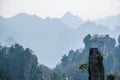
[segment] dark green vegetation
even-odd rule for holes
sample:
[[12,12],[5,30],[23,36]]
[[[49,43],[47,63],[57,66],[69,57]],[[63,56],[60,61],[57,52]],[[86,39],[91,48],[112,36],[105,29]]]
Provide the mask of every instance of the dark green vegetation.
[[116,75],[112,73],[109,73],[107,76],[107,80],[115,80],[116,79]]
[[27,48],[25,50],[21,45],[17,44],[16,44],[10,47],[4,47],[0,46],[0,80],[68,80],[88,80],[88,74],[87,72],[83,73],[79,70],[80,63],[82,68],[87,64],[82,62],[88,62],[88,57],[89,49],[92,47],[98,48],[102,54],[104,58],[105,75],[106,75],[111,72],[115,74],[116,75],[118,80],[119,80],[120,74],[120,37],[119,35],[118,42],[119,43],[116,47],[116,41],[108,35],[104,35],[104,36],[97,35],[91,36],[92,35],[87,35],[84,39],[83,41],[85,45],[83,49],[77,49],[76,51],[72,50],[70,50],[68,54],[63,56],[61,60],[61,63],[57,65],[56,66],[54,69],[50,69],[47,67],[43,65],[38,64],[38,62],[37,58],[33,52],[33,51]]
[[52,71],[43,65],[38,65],[38,61],[36,56],[34,55],[33,51],[27,48],[25,49],[20,45],[18,44],[16,44],[10,47],[4,47],[0,46],[0,80],[49,80],[49,77],[50,73],[52,77]]

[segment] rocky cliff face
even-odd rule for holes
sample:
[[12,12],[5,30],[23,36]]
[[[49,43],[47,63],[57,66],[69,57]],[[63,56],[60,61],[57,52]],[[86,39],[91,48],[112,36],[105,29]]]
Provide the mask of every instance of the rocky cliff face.
[[52,70],[45,66],[41,64],[40,66],[38,63],[38,61],[36,56],[33,52],[33,51],[28,48],[26,48],[26,49],[21,46],[22,45],[16,44],[10,47],[6,47],[0,46],[0,80],[60,80],[58,74]]
[[91,48],[89,51],[89,61],[88,66],[89,76],[89,80],[104,80],[104,67],[102,62],[103,58],[97,48]]
[[25,49],[21,46],[17,44],[9,48],[1,47],[0,50],[0,78],[2,78],[2,80],[38,80],[38,65],[37,58],[30,49],[26,48],[28,49]]
[[[107,76],[106,74],[110,72],[114,72],[116,70],[114,69],[118,69],[114,66],[116,66],[116,61],[114,60],[116,60],[114,52],[115,45],[116,42],[115,39],[114,39],[108,35],[87,35],[84,39],[83,41],[85,45],[85,47],[81,50],[79,52],[79,49],[75,51],[73,50],[72,50],[67,54],[69,55],[63,56],[63,57],[61,61],[61,65],[60,63],[57,67],[57,69],[66,74],[67,74],[67,75],[69,79],[70,80],[88,80],[88,77],[85,77],[89,75],[86,73],[80,73],[82,72],[78,70],[78,65],[83,62],[88,62],[89,50],[89,49],[93,47],[98,48],[101,53],[102,57],[103,55],[104,62],[103,60],[104,68],[104,72],[105,76]],[[115,51],[119,52],[117,53],[116,54],[119,60],[119,53],[120,51],[119,51],[115,50]],[[119,50],[120,50],[120,47],[119,49],[117,48]],[[67,62],[67,63],[64,62],[68,61]],[[118,71],[120,71],[119,69]],[[67,66],[64,66],[65,65]]]

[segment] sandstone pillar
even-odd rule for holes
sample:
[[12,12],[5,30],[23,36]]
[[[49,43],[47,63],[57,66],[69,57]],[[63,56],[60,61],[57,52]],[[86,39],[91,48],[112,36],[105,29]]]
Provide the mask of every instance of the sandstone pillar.
[[88,68],[89,76],[89,80],[104,80],[104,67],[102,61],[103,61],[103,57],[100,52],[99,52],[97,48],[91,48],[89,51],[89,59]]

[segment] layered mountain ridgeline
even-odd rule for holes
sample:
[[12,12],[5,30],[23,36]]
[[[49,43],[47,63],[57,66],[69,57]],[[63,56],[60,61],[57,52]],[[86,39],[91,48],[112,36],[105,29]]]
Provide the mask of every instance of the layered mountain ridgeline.
[[[116,38],[117,38],[118,34],[120,34],[120,19],[119,17],[120,15],[114,16],[113,16],[110,18],[104,18],[99,20],[91,21],[83,21],[80,17],[76,16],[69,12],[68,12],[61,18],[50,18],[50,17],[43,19],[42,18],[35,15],[30,15],[25,13],[21,13],[15,16],[8,18],[6,18],[0,17],[0,43],[4,45],[9,44],[10,44],[9,38],[11,37],[14,39],[13,42],[15,41],[16,42],[23,45],[25,47],[31,48],[35,52],[38,57],[39,61],[40,62],[51,67],[55,66],[59,60],[57,59],[59,58],[64,54],[66,53],[62,53],[70,50],[71,49],[76,49],[83,46],[82,39],[83,41],[84,36],[86,36],[88,34],[96,34],[94,33],[100,34],[104,34],[102,35],[108,34],[113,37]],[[47,55],[49,56],[48,59],[52,64],[49,64],[49,62],[46,62],[46,58],[44,57]],[[108,29],[112,27],[115,28],[114,30]],[[52,57],[54,56],[55,58],[53,59]],[[41,55],[38,54],[41,53]],[[93,30],[94,28],[94,32]],[[110,26],[111,25],[113,26]]]
[[[100,51],[104,59],[105,76],[109,73],[114,72],[112,73],[116,74],[117,78],[119,78],[120,70],[119,65],[120,67],[120,53],[119,55],[120,49],[120,37],[119,35],[118,41],[119,45],[118,46],[114,46],[116,45],[116,41],[108,35],[104,35],[100,36],[101,35],[96,35],[90,36],[92,35],[87,35],[84,39],[83,41],[85,45],[83,49],[77,49],[76,51],[72,50],[69,51],[68,55],[63,55],[62,60],[61,58],[61,63],[57,65],[56,66],[54,69],[51,69],[43,65],[38,64],[38,62],[37,58],[33,52],[33,51],[28,48],[24,49],[21,45],[17,44],[14,45],[10,47],[0,47],[0,79],[3,80],[88,80],[88,72],[79,70],[79,67],[80,63],[87,63],[88,61],[89,49],[92,47],[98,48]],[[47,58],[46,59],[47,61]]]

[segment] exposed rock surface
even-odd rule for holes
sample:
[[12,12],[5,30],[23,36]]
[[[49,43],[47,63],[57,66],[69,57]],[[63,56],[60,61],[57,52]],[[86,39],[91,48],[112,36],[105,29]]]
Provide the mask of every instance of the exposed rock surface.
[[[119,67],[119,66],[118,64],[118,68],[114,67],[117,65],[115,59],[116,61],[116,56],[114,59],[115,54],[114,53],[114,50],[116,42],[114,38],[113,38],[108,35],[90,35],[90,34],[86,36],[83,41],[85,45],[85,47],[81,49],[73,50],[71,50],[68,54],[68,55],[63,56],[62,60],[61,58],[61,63],[56,66],[56,69],[66,74],[68,75],[66,76],[70,79],[68,80],[88,80],[88,77],[85,77],[89,75],[88,74],[87,72],[82,73],[79,69],[78,71],[78,65],[80,65],[80,63],[87,62],[88,62],[89,50],[91,48],[98,48],[98,49],[103,57],[104,61],[103,59],[104,67],[104,76],[107,76],[107,73],[112,72],[110,71],[115,72],[116,69],[120,68]],[[119,63],[120,61],[119,62],[120,58],[118,57],[120,57],[119,53],[120,51],[116,51],[118,50],[120,50],[120,48],[116,48],[118,49],[116,50],[115,51],[119,52],[117,53],[116,54],[119,60],[118,59]],[[119,74],[120,70],[120,69],[116,71],[118,71]],[[60,73],[59,71],[58,73]]]
[[30,49],[27,48],[25,49],[21,46],[17,44],[15,44],[15,45],[9,48],[3,47],[5,48],[0,47],[0,80],[1,80],[2,77],[2,80],[38,80],[38,65],[37,58]]
[[91,48],[89,51],[89,61],[88,66],[89,76],[89,80],[104,80],[104,67],[102,62],[103,58],[103,57],[100,52],[99,52],[97,48]]

